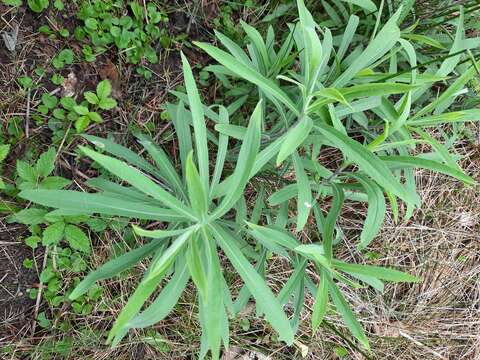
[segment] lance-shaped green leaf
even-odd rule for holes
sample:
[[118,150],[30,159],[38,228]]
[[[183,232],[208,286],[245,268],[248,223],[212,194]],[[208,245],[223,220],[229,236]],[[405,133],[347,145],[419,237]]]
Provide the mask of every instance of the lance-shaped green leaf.
[[226,135],[238,140],[243,140],[247,131],[247,128],[243,126],[228,124],[219,124],[215,125],[215,130],[220,133],[224,135]]
[[202,218],[206,216],[208,209],[207,196],[202,185],[201,179],[193,161],[193,151],[187,156],[186,173],[186,178],[188,193],[190,201],[191,206],[193,210],[197,215],[197,217]]
[[310,212],[312,205],[312,195],[308,178],[303,167],[303,165],[298,153],[295,152],[293,155],[293,162],[296,176],[297,180],[298,194],[297,201],[297,219],[296,230],[301,231],[307,223]]
[[359,71],[367,67],[384,55],[393,47],[400,37],[400,30],[397,25],[397,20],[401,12],[397,11],[389,20],[373,40],[369,43],[367,47],[338,78],[333,82],[332,87],[336,88],[345,86]]
[[304,69],[307,82],[308,90],[315,86],[321,67],[320,67],[322,59],[322,45],[316,31],[317,24],[314,21],[312,16],[306,7],[303,0],[297,0],[297,4],[300,22],[300,27],[303,37],[303,43],[304,47],[303,52],[303,57],[306,68]]
[[310,259],[317,263],[318,266],[322,266],[325,270],[330,271],[331,269],[330,263],[325,254],[324,246],[317,244],[307,244],[305,245],[300,245],[295,248],[295,251],[300,254],[305,255]]
[[292,344],[294,336],[292,329],[289,322],[278,301],[273,294],[270,289],[266,286],[265,282],[255,270],[242,253],[236,244],[236,240],[226,231],[221,227],[217,225],[212,225],[212,230],[218,243],[245,283],[251,293],[264,312],[267,320],[278,333],[281,339],[288,344]]
[[[247,54],[243,51],[241,47],[222,33],[216,30],[214,30],[216,36],[220,41],[236,59],[246,66],[251,68],[255,70],[255,68],[252,63]],[[233,70],[232,72],[234,75],[235,73]]]
[[403,200],[408,203],[417,204],[418,200],[412,194],[408,193],[404,187],[393,175],[389,169],[381,159],[376,156],[359,143],[326,124],[318,124],[315,128],[329,139],[332,145],[340,149],[347,158],[355,163],[367,174],[381,186]]
[[140,171],[130,166],[126,163],[117,159],[101,154],[84,147],[80,147],[83,153],[101,165],[110,172],[144,193],[158,200],[173,210],[182,215],[195,221],[196,218],[188,208],[173,196],[149,179]]
[[199,233],[195,233],[192,237],[188,244],[188,247],[185,254],[186,262],[192,279],[199,293],[202,297],[204,302],[207,297],[207,283],[206,270],[204,262],[204,252],[200,250],[199,243],[201,242],[199,238]]
[[278,299],[281,305],[286,304],[289,298],[293,293],[297,284],[301,281],[301,279],[305,277],[305,270],[307,263],[307,259],[304,259],[295,265],[294,271],[290,278],[289,278],[287,282],[278,295]]
[[421,34],[414,34],[404,33],[403,35],[402,33],[402,38],[406,39],[423,44],[424,44],[443,50],[446,48],[440,42],[435,39],[432,38]]
[[168,230],[170,229],[164,230],[163,229],[157,230],[146,230],[139,227],[135,225],[132,225],[132,228],[137,235],[144,237],[152,238],[157,239],[161,239],[178,236],[187,231],[192,229],[193,227],[182,229]]
[[327,280],[329,283],[329,292],[336,309],[340,314],[344,320],[345,323],[354,337],[358,339],[363,346],[368,349],[370,348],[368,340],[364,332],[362,327],[356,318],[350,307],[338,288],[336,284],[331,280]]
[[149,271],[145,278],[140,282],[135,291],[130,297],[127,303],[120,313],[108,335],[107,343],[111,343],[113,339],[126,325],[131,319],[135,317],[149,296],[154,292],[165,273],[173,262],[176,256],[190,237],[193,231],[192,229],[179,236],[161,256],[156,259],[150,264]]
[[337,54],[337,58],[339,62],[341,62],[343,58],[351,43],[354,36],[360,20],[358,16],[352,14],[349,18],[347,25],[343,34],[341,42],[338,48]]
[[326,279],[327,275],[325,271],[322,271],[320,275],[320,281],[317,292],[313,309],[312,316],[312,330],[314,334],[323,320],[327,310],[328,300],[328,283]]
[[[224,167],[224,165],[227,154],[229,138],[226,134],[220,134],[219,139],[214,172],[212,177],[210,189],[209,194],[209,198],[212,198],[217,186],[218,186]],[[229,116],[228,111],[225,107],[221,106],[219,108],[219,125],[228,125],[229,121]]]
[[241,20],[241,25],[245,32],[252,42],[259,54],[264,67],[266,68],[270,66],[270,63],[267,48],[263,39],[257,29]]
[[430,145],[448,166],[461,172],[462,170],[448,150],[444,145],[440,143],[433,137],[427,132],[419,128],[413,130]]
[[[342,93],[342,92],[337,89],[333,88],[324,88],[315,92],[312,96],[314,96],[320,98],[324,98],[332,101],[333,102],[339,102],[343,104],[348,105],[348,101],[347,101]],[[312,106],[315,104],[314,102]]]
[[276,162],[278,166],[300,146],[305,140],[308,136],[313,126],[313,122],[311,118],[306,116],[301,120],[292,128],[288,132],[284,140],[281,145],[280,149],[278,153]]
[[[249,301],[251,294],[246,285],[244,284],[240,290],[233,306],[233,314],[237,314],[244,309]],[[255,271],[257,271],[262,278],[264,278],[265,260],[266,262],[267,251],[265,248],[262,252],[260,257],[255,265]],[[280,304],[284,304],[281,301]]]
[[245,138],[242,144],[235,169],[232,178],[231,187],[212,215],[212,218],[216,219],[220,217],[230,210],[243,193],[243,191],[249,179],[260,146],[262,109],[261,100],[257,105],[250,119],[250,121]]
[[476,69],[480,64],[480,60],[478,60],[475,65],[470,66],[463,74],[459,77],[438,97],[432,102],[414,114],[410,121],[416,120],[430,112],[436,108],[443,105],[445,103],[456,93],[464,87],[464,85],[474,77],[477,71]]
[[376,12],[377,10],[377,6],[370,0],[340,0],[342,1],[356,5],[368,11],[369,12]]
[[176,170],[170,161],[169,157],[162,148],[153,143],[152,139],[142,134],[137,134],[140,144],[144,147],[155,162],[157,166],[158,171],[162,177],[168,182],[168,184],[180,194],[185,195],[184,192],[182,182]]
[[361,274],[354,272],[347,272],[348,274],[366,284],[372,287],[382,293],[384,292],[384,283],[380,280],[372,276]]
[[129,163],[151,174],[156,174],[157,170],[150,163],[133,151],[125,147],[107,139],[98,137],[91,135],[84,134],[83,137],[99,148],[117,157],[125,160]]
[[119,216],[148,220],[177,221],[186,220],[185,216],[180,215],[175,211],[154,206],[146,203],[121,200],[117,198],[100,194],[95,194],[66,190],[24,190],[18,196],[38,204],[63,210],[70,214],[92,214],[97,213],[106,215]]
[[[252,169],[250,174],[249,179],[259,172],[278,152],[280,148],[285,140],[287,134],[284,134],[271,143],[258,154],[256,158]],[[235,180],[233,176],[230,176],[217,186],[214,197],[218,197],[222,196],[226,194],[230,191]]]
[[262,89],[269,96],[279,100],[287,107],[297,115],[299,113],[295,104],[289,97],[276,83],[271,80],[266,78],[261,74],[253,69],[245,65],[229,54],[211,45],[204,43],[194,42],[194,44],[206,52],[217,61],[236,74],[240,77],[248,81],[253,83]]
[[267,227],[254,224],[247,222],[247,224],[251,229],[250,233],[259,241],[264,242],[273,242],[280,246],[290,250],[294,250],[300,243],[286,231],[282,229],[271,226]]
[[[456,30],[455,37],[450,50],[449,55],[460,52],[458,51],[462,50],[462,41],[464,37],[465,33],[464,26],[464,11],[463,6],[459,6],[459,15],[457,19]],[[440,66],[435,75],[445,76],[452,72],[460,61],[462,55],[461,53],[454,56],[450,56],[445,59]]]
[[206,228],[202,228],[202,236],[206,249],[207,256],[209,260],[207,270],[207,295],[204,303],[205,309],[205,326],[207,333],[209,346],[211,350],[212,359],[219,359],[220,346],[225,320],[225,312],[223,302],[223,296],[220,295],[223,293],[223,278],[221,270],[220,263],[215,242]]
[[175,272],[173,276],[165,286],[155,300],[149,307],[129,321],[123,328],[119,330],[112,342],[113,347],[117,346],[130,328],[144,328],[155,324],[162,320],[173,310],[188,282],[189,276],[189,272],[184,262],[180,261],[180,265],[176,266]]
[[406,93],[413,90],[418,87],[409,84],[395,83],[369,83],[367,84],[359,84],[344,88],[327,88],[321,89],[312,94],[312,97],[318,98],[309,105],[308,109],[308,113],[314,112],[326,105],[337,101],[351,107],[349,101],[358,98],[366,98],[378,96],[383,96]]
[[462,122],[476,121],[480,121],[480,109],[468,109],[466,110],[458,111],[439,114],[437,115],[425,116],[418,118],[407,120],[407,124],[411,126],[426,127],[434,126],[438,126],[444,124]]
[[185,85],[187,92],[189,104],[191,112],[194,131],[194,136],[200,175],[205,192],[207,191],[209,183],[209,163],[207,139],[207,133],[203,108],[191,68],[185,56],[181,53]]
[[107,262],[84,278],[75,288],[69,296],[69,300],[74,300],[84,294],[93,286],[95,282],[113,277],[114,276],[129,268],[147,256],[151,255],[157,247],[161,246],[161,242],[153,241],[149,243],[126,253],[118,257]]
[[400,271],[384,267],[368,265],[356,264],[347,263],[339,260],[333,260],[333,266],[337,269],[346,272],[350,272],[373,277],[383,280],[391,282],[416,282],[421,281],[416,277],[411,275]]
[[330,263],[333,256],[333,237],[337,219],[340,215],[344,200],[344,194],[342,189],[336,184],[332,182],[333,198],[331,208],[325,220],[324,226],[324,230],[322,235],[323,243],[323,247],[325,252],[325,256]]
[[181,162],[182,164],[182,170],[185,171],[186,165],[186,159],[188,155],[192,149],[192,141],[189,123],[188,119],[189,117],[187,112],[184,106],[184,102],[181,100],[178,105],[174,106],[170,104],[167,104],[167,109],[168,113],[172,115],[172,119],[178,140],[178,144]]
[[117,183],[113,182],[101,177],[98,177],[87,180],[86,183],[88,186],[102,191],[101,195],[111,196],[115,196],[122,200],[130,200],[134,202],[147,203],[155,205],[156,201],[143,193],[132,187],[123,186]]
[[464,173],[463,172],[449,166],[433,160],[426,159],[416,156],[381,156],[380,159],[388,166],[393,169],[412,168],[421,168],[430,170],[450,176],[455,178],[463,182],[468,185],[473,185],[476,183],[474,179]]
[[386,206],[384,194],[377,184],[364,175],[356,173],[354,174],[349,174],[360,183],[366,191],[368,198],[368,211],[360,237],[360,244],[356,247],[360,250],[365,248],[374,238],[380,230],[383,224],[386,212]]

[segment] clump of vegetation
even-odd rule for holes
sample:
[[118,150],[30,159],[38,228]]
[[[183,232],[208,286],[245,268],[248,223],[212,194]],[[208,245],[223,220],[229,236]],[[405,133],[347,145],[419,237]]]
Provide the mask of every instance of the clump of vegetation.
[[[22,260],[23,268],[37,271],[40,281],[27,292],[35,302],[34,319],[43,332],[55,335],[35,347],[44,356],[67,355],[81,337],[99,339],[104,335],[98,328],[81,327],[79,339],[63,334],[77,326],[73,316],[62,316],[66,308],[79,318],[99,314],[114,303],[123,305],[105,341],[115,348],[132,329],[147,329],[139,339],[164,354],[172,349],[153,326],[181,308],[182,296],[188,294],[201,329],[197,354],[219,359],[223,348],[228,349],[237,326],[247,332],[252,324],[242,317],[254,299],[257,318],[264,318],[280,341],[306,350],[298,341],[300,329],[305,332],[301,314],[309,313],[311,334],[331,326],[325,319],[338,315],[354,340],[336,330],[350,347],[366,355],[372,344],[361,322],[363,315],[348,295],[367,290],[377,294],[385,292],[386,283],[414,283],[422,280],[411,263],[380,262],[378,253],[369,251],[389,214],[395,222],[410,220],[422,205],[415,173],[419,168],[449,176],[470,187],[477,183],[461,169],[455,144],[461,139],[474,137],[467,123],[480,120],[478,93],[478,38],[467,37],[478,25],[467,16],[477,8],[449,7],[423,22],[412,1],[404,0],[400,5],[367,1],[322,1],[321,11],[312,14],[302,0],[280,3],[257,19],[252,15],[260,5],[253,2],[220,4],[214,24],[217,46],[205,41],[188,44],[189,51],[206,53],[215,63],[193,67],[200,70],[198,83],[187,58],[180,54],[184,85],[176,87],[168,101],[159,105],[156,95],[143,104],[153,114],[145,120],[134,102],[150,85],[160,49],[171,47],[167,12],[157,2],[83,1],[65,5],[62,1],[27,0],[26,5],[34,13],[63,14],[68,6],[75,8],[76,24],[66,26],[51,19],[38,30],[57,46],[51,60],[29,72],[16,73],[15,96],[26,100],[26,110],[9,115],[0,138],[0,165],[8,170],[0,179],[0,191],[9,199],[0,209],[11,223],[23,224],[26,235],[22,241],[35,255]],[[98,72],[92,81],[67,90],[66,73],[102,66],[108,54],[114,54],[129,77],[132,70],[143,77],[147,85],[126,95],[124,102],[112,98],[112,83]],[[136,286],[114,294],[115,299],[105,299],[100,281],[116,277],[125,280],[124,274],[135,274]],[[113,244],[105,253],[112,258],[91,272],[91,256],[104,234],[115,234]],[[29,149],[17,159],[20,143],[38,144],[46,134],[49,150]],[[343,226],[342,218],[353,209],[354,222],[363,224],[358,232]],[[289,275],[280,285],[271,281],[276,275],[273,262],[282,263],[282,273]],[[191,7],[186,32],[197,25],[199,8]],[[339,358],[349,354],[343,346],[335,344],[333,351]],[[130,132],[138,142],[120,144],[119,133],[128,138]],[[163,127],[158,130],[152,120],[158,111]],[[254,25],[235,19],[241,10]],[[22,1],[2,0],[5,5],[19,7]],[[45,250],[42,264],[37,259],[40,248]],[[0,101],[0,111],[9,105]]]
[[[362,283],[382,292],[384,281],[417,281],[415,277],[391,269],[340,261],[335,258],[334,248],[341,245],[341,230],[335,227],[345,199],[368,202],[369,209],[358,247],[359,251],[366,248],[381,228],[386,212],[385,193],[393,206],[399,200],[406,202],[408,214],[420,205],[412,175],[412,168],[425,168],[451,175],[468,184],[475,182],[460,170],[447,150],[421,129],[434,124],[472,120],[478,117],[477,110],[429,115],[432,110],[441,108],[458,87],[458,82],[467,83],[476,72],[473,64],[461,78],[432,102],[410,114],[415,107],[415,92],[427,90],[430,83],[413,69],[406,81],[385,80],[386,75],[374,72],[369,66],[380,67],[385,55],[394,49],[398,61],[407,61],[412,67],[416,66],[415,50],[408,40],[403,39],[397,23],[401,10],[397,11],[373,38],[365,49],[359,48],[356,57],[342,62],[342,55],[352,40],[358,21],[344,34],[342,44],[335,50],[337,66],[330,66],[330,55],[334,50],[330,29],[324,29],[322,42],[317,34],[317,25],[303,3],[298,0],[299,22],[292,27],[284,45],[277,51],[268,47],[256,29],[244,23],[242,25],[250,40],[250,56],[221,33],[217,34],[231,54],[202,42],[197,45],[223,65],[209,68],[215,73],[232,75],[257,85],[260,99],[247,125],[229,125],[229,111],[221,105],[218,114],[208,109],[207,116],[216,123],[217,136],[210,137],[218,147],[213,156],[209,156],[208,131],[204,117],[205,113],[187,61],[183,58],[184,75],[187,96],[177,95],[191,107],[188,114],[180,102],[171,113],[178,137],[182,172],[178,174],[163,150],[139,134],[140,143],[155,162],[156,168],[130,150],[103,139],[87,137],[93,144],[121,160],[82,147],[81,152],[131,187],[101,181],[99,194],[66,191],[26,190],[19,194],[25,199],[57,209],[52,214],[57,216],[103,214],[158,221],[167,224],[164,228],[149,230],[134,226],[137,235],[158,239],[107,263],[84,279],[69,297],[73,300],[87,292],[94,282],[113,276],[145,257],[151,257],[149,269],[113,325],[107,341],[116,346],[130,328],[147,326],[161,320],[170,312],[190,278],[197,288],[199,315],[203,331],[201,357],[210,349],[214,358],[219,358],[221,342],[227,348],[229,343],[228,318],[242,310],[251,295],[256,301],[258,314],[262,314],[287,344],[292,344],[303,305],[304,288],[308,288],[316,298],[311,327],[316,330],[330,307],[330,300],[356,338],[365,348],[369,348],[367,337],[340,290],[339,284],[356,287]],[[244,216],[242,196],[249,180],[262,172],[275,156],[275,166],[295,172],[295,182],[279,190],[269,198],[270,208],[263,209],[267,220],[264,225],[258,216],[253,223]],[[258,271],[263,268],[268,252],[288,259],[294,273],[276,299]],[[235,303],[223,274],[218,249],[222,250],[245,284]],[[435,149],[439,160],[408,155],[414,133]],[[317,161],[323,148],[336,147],[343,155],[343,161],[333,171]],[[297,234],[305,229],[312,211],[316,220],[315,242],[304,244],[288,230],[293,225]],[[153,303],[141,313],[142,306],[170,271],[173,276]],[[230,136],[241,141],[228,163],[236,164],[230,176],[225,168]],[[289,321],[281,306],[292,297],[296,298],[293,319]],[[313,264],[320,280],[318,287],[304,270],[309,263]],[[289,55],[295,46],[300,64],[298,71],[286,66],[297,59]],[[290,198],[296,198],[296,215],[286,217]],[[319,204],[332,198],[330,211],[325,215]],[[262,134],[273,140],[260,146]],[[121,198],[110,195],[112,186]],[[249,239],[254,239],[259,246],[251,247]],[[366,117],[365,110],[371,110],[375,116]],[[355,122],[341,121],[351,115]],[[257,262],[257,271],[250,262],[249,258]],[[157,182],[144,175],[157,177]],[[189,123],[194,127],[191,135]]]
[[96,55],[105,51],[108,46],[115,45],[120,52],[125,54],[128,63],[137,64],[144,59],[149,63],[154,64],[158,62],[158,49],[155,45],[159,42],[163,48],[169,48],[170,40],[165,26],[168,21],[168,15],[153,2],[149,2],[144,5],[137,2],[128,2],[129,15],[124,12],[125,6],[123,1],[95,1],[93,2],[83,2],[78,13],[78,17],[85,24],[76,28],[74,34],[78,41],[89,40],[93,47],[87,44],[83,45],[83,51],[86,61],[94,61]]

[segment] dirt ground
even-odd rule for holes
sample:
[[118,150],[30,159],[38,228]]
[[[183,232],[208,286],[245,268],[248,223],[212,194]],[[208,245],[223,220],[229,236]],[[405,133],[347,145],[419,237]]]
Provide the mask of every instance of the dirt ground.
[[25,233],[25,229],[17,225],[12,226],[8,226],[2,222],[0,225],[0,331],[0,342],[4,341],[11,337],[15,337],[21,334],[27,334],[32,324],[35,301],[30,299],[27,290],[31,289],[38,281],[35,269],[26,269],[23,265],[24,260],[32,257],[32,250],[20,241],[21,234]]

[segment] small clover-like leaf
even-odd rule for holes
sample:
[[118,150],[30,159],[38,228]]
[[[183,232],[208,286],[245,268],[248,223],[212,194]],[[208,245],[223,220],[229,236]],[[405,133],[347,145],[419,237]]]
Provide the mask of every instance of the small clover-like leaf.
[[106,79],[102,81],[97,85],[96,92],[99,99],[105,99],[109,97],[112,91],[112,87],[109,81],[109,80]]
[[95,93],[91,92],[85,92],[84,95],[84,97],[89,103],[94,105],[99,103],[100,100],[99,99]]
[[109,110],[115,108],[117,105],[117,101],[112,98],[103,98],[100,100],[99,107],[104,110]]
[[74,225],[67,225],[65,228],[65,237],[70,246],[74,249],[86,253],[90,253],[90,241],[86,234],[78,227]]
[[35,168],[38,175],[44,177],[48,176],[54,169],[54,164],[56,156],[56,149],[52,146],[48,151],[44,152],[39,158],[36,164]]
[[64,234],[65,224],[62,222],[57,222],[50,225],[43,231],[42,244],[45,246],[57,244],[62,238]]

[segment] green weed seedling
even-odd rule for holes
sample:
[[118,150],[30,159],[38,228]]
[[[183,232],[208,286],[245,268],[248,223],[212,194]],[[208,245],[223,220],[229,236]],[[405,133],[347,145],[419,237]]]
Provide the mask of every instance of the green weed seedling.
[[74,54],[72,50],[70,49],[64,49],[59,52],[59,53],[52,61],[52,65],[53,65],[55,69],[59,70],[63,68],[66,65],[71,65],[73,62],[74,58]]
[[18,7],[21,6],[23,1],[21,0],[2,0],[2,2],[6,5],[14,7]]
[[[94,221],[85,215],[75,216],[60,216],[50,215],[46,209],[34,207],[20,211],[9,217],[9,222],[17,222],[27,225],[30,235],[24,239],[25,244],[34,250],[40,245],[50,249],[45,267],[40,271],[39,280],[43,287],[42,295],[51,307],[57,307],[67,300],[66,295],[74,289],[69,287],[76,285],[64,283],[65,275],[79,273],[85,271],[87,267],[86,260],[91,251],[90,239],[80,225],[83,223],[88,225],[94,232],[104,228],[100,220]],[[46,152],[42,154],[33,166],[22,160],[17,160],[17,172],[19,177],[17,183],[18,189],[61,189],[70,185],[71,181],[62,177],[50,175],[54,169],[56,153],[55,148],[51,148]],[[85,315],[90,313],[94,302],[98,301],[102,290],[98,287],[92,287],[87,293],[71,305],[75,313]],[[31,259],[26,259],[23,264],[27,268],[33,268],[35,264]],[[29,296],[36,299],[38,291],[36,287],[29,291]],[[77,277],[76,283],[80,282]]]
[[49,0],[27,0],[27,3],[30,9],[31,10],[36,13],[40,13],[49,7]]
[[[142,4],[135,2],[130,2],[126,8],[123,2],[101,1],[92,2],[83,2],[78,13],[78,18],[84,22],[83,26],[76,28],[74,34],[78,41],[88,39],[92,45],[84,45],[83,52],[87,61],[93,61],[96,55],[103,52],[109,47],[113,45],[125,55],[128,63],[137,64],[144,60],[153,64],[158,62],[156,46],[159,44],[167,48],[170,42],[166,27],[161,26],[169,21],[165,13],[153,2],[146,3],[144,8]],[[123,10],[128,10],[127,16]]]
[[[0,171],[2,170],[1,166],[3,161],[4,161],[8,154],[10,149],[10,144],[0,144]],[[0,190],[6,189],[5,188],[5,184],[2,178],[0,176]]]
[[[56,96],[47,94],[42,95],[42,103],[37,107],[37,111],[41,116],[34,116],[32,117],[41,123],[45,117],[48,119],[48,126],[53,132],[54,143],[62,140],[69,126],[68,124],[73,124],[77,133],[81,133],[92,123],[102,123],[103,119],[99,112],[114,109],[117,105],[117,101],[110,96],[112,89],[109,80],[103,80],[96,86],[96,92],[87,91],[83,94],[84,100],[78,104],[72,97],[64,97],[59,100]],[[69,139],[71,134],[66,134]]]

